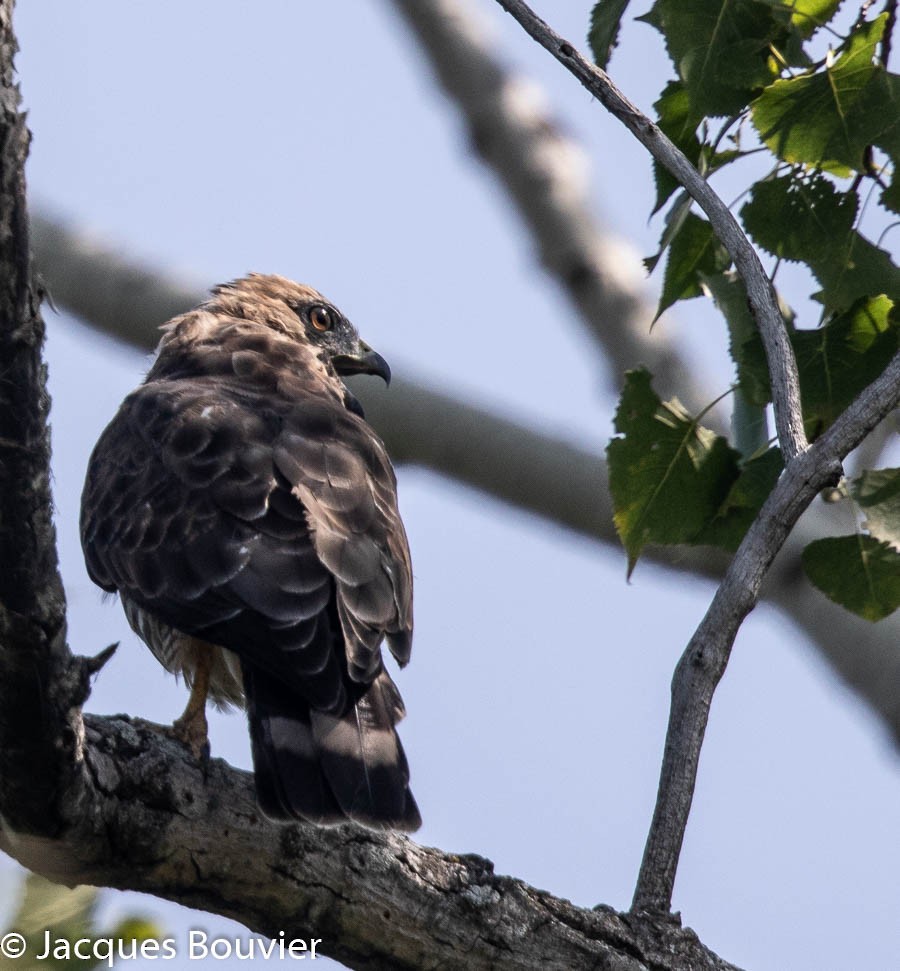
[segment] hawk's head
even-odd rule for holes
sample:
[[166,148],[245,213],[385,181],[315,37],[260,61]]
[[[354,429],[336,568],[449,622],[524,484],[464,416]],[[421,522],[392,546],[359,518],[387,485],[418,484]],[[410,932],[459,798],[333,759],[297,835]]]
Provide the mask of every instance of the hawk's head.
[[282,342],[286,337],[300,347],[308,349],[327,367],[342,376],[359,373],[378,375],[389,384],[391,373],[387,362],[363,341],[350,321],[329,301],[315,289],[277,275],[252,273],[244,277],[213,288],[211,297],[199,310],[176,319],[169,325],[160,347],[160,353],[189,345],[214,345],[235,337],[252,339],[255,332],[259,342],[267,335]]

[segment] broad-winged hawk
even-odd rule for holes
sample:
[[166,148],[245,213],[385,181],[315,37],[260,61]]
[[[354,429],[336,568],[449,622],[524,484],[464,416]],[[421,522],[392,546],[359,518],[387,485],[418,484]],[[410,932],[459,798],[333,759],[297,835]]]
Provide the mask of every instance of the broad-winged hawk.
[[168,670],[183,675],[193,692],[176,730],[198,750],[206,742],[206,696],[221,705],[246,703],[258,799],[266,814],[277,819],[301,818],[323,824],[352,819],[370,827],[415,830],[421,821],[408,781],[408,765],[394,726],[404,714],[401,698],[381,659],[383,640],[402,667],[409,660],[412,636],[412,573],[407,540],[397,506],[396,480],[384,447],[339,376],[358,371],[390,377],[386,362],[363,342],[347,319],[317,291],[277,276],[254,274],[214,289],[208,302],[166,324],[155,361],[143,384],[127,397],[91,455],[82,502],[81,536],[89,574],[104,591],[118,591],[130,624]]

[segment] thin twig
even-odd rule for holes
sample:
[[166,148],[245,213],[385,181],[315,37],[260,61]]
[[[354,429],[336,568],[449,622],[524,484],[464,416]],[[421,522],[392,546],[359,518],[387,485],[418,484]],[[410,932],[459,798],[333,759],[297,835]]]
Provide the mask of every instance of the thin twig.
[[569,42],[558,35],[521,0],[497,0],[501,7],[513,16],[526,32],[559,61],[616,117],[621,121],[660,164],[672,173],[707,215],[715,233],[728,252],[746,287],[749,303],[765,346],[771,380],[776,426],[782,450],[787,461],[802,453],[808,444],[803,425],[796,362],[773,288],[755,250],[724,203],[684,155],[655,124],[626,99],[603,71],[591,63]]
[[670,910],[674,881],[693,795],[698,763],[714,691],[726,667],[734,640],[744,618],[756,604],[763,579],[795,523],[821,488],[839,481],[842,460],[900,402],[900,352],[879,378],[871,384],[819,439],[789,465],[740,545],[706,614],[679,661],[672,683],[672,703],[657,801],[633,901],[632,910],[666,913]]

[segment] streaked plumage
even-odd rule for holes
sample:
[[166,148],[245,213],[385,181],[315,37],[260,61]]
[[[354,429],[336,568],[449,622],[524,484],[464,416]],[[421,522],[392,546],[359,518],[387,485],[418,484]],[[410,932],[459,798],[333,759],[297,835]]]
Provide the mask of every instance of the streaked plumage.
[[189,684],[209,677],[209,695],[218,704],[238,704],[246,698],[258,797],[268,816],[332,823],[350,818],[376,828],[416,829],[421,819],[408,785],[408,766],[394,727],[405,712],[398,691],[383,666],[380,646],[384,639],[401,666],[409,660],[412,636],[412,577],[408,545],[397,507],[395,478],[386,451],[338,374],[361,370],[390,376],[382,359],[361,342],[349,322],[317,291],[276,276],[253,275],[215,289],[209,302],[166,325],[158,355],[144,383],[127,397],[100,439],[91,458],[82,502],[82,541],[89,573],[102,589],[119,592],[129,623],[168,670],[184,675]]

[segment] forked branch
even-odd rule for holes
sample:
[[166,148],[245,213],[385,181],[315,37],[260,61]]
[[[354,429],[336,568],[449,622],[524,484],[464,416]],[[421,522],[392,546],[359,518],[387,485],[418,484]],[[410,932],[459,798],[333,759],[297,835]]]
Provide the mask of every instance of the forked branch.
[[654,124],[623,96],[604,73],[549,27],[522,0],[496,0],[542,46],[550,52],[646,147],[655,160],[671,172],[707,215],[713,229],[731,257],[745,285],[751,308],[766,349],[779,440],[787,463],[786,470],[742,542],[706,614],[676,668],[672,690],[672,704],[657,802],[633,902],[633,912],[669,913],[675,876],[695,787],[697,768],[713,693],[724,672],[737,631],[748,612],[756,605],[764,577],[797,520],[821,488],[839,479],[842,459],[895,407],[900,396],[900,354],[884,372],[812,447],[804,433],[796,362],[772,286],[752,246],[728,208],[689,161]]
[[675,875],[693,795],[697,768],[713,693],[724,672],[738,628],[757,601],[763,578],[797,520],[820,490],[840,479],[842,459],[900,402],[900,352],[883,372],[814,444],[790,463],[744,538],[706,614],[679,661],[672,683],[672,703],[657,801],[632,906],[633,911],[667,912],[670,908]]

